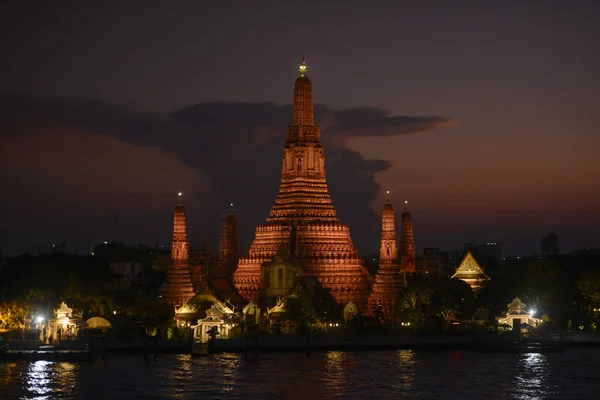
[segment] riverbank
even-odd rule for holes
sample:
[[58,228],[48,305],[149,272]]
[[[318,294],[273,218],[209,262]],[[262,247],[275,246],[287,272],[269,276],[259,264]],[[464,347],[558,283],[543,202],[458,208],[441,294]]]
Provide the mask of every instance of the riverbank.
[[[211,353],[278,353],[289,352],[360,351],[399,350],[434,351],[449,350],[478,350],[482,344],[491,344],[499,346],[514,339],[508,334],[500,335],[496,333],[483,334],[461,333],[459,334],[426,334],[365,336],[323,335],[311,336],[308,347],[306,337],[298,335],[266,335],[258,337],[257,343],[253,340],[244,341],[244,338],[216,339],[211,347]],[[174,354],[191,353],[191,344],[189,340],[177,340],[159,341],[158,344],[141,340],[120,341],[106,339],[104,351],[96,345],[90,355],[87,341],[63,341],[59,346],[38,348],[31,348],[31,343],[19,342],[7,342],[9,351],[5,352],[4,359],[72,361],[87,361],[93,355],[97,358],[109,354],[143,354],[147,356],[162,354]],[[586,333],[563,333],[555,332],[537,336],[535,340],[567,346],[591,346],[600,347],[600,334]]]

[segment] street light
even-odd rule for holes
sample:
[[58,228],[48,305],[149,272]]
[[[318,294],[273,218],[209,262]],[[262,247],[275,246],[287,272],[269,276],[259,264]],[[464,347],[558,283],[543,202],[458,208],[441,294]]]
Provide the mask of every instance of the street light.
[[41,316],[39,316],[36,318],[36,322],[38,323],[42,323],[44,320],[45,319]]

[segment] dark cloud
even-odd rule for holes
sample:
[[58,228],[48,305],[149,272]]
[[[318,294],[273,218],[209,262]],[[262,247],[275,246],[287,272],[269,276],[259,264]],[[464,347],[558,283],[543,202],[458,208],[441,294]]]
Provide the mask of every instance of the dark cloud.
[[333,117],[330,125],[326,127],[326,131],[332,139],[341,139],[348,142],[352,139],[358,138],[377,137],[387,137],[420,132],[429,131],[440,127],[457,126],[457,122],[451,118],[438,116],[426,116],[422,117],[406,116],[392,116],[390,112],[372,107],[361,107],[349,109],[333,111]]
[[[246,247],[253,236],[254,226],[264,221],[278,191],[281,152],[284,144],[286,128],[292,118],[292,106],[269,103],[201,103],[163,116],[138,114],[99,102],[80,100],[36,99],[4,93],[0,96],[2,127],[0,135],[3,145],[2,160],[7,192],[21,191],[27,198],[27,208],[36,211],[28,221],[26,212],[16,228],[31,236],[40,229],[37,218],[42,214],[55,214],[54,223],[71,210],[88,209],[88,214],[119,212],[125,241],[168,242],[172,226],[165,212],[175,205],[175,192],[182,190],[188,194],[185,201],[190,219],[189,227],[192,245],[208,238],[216,246],[220,212],[231,202],[241,211],[242,242]],[[379,219],[369,206],[376,198],[380,189],[374,175],[391,167],[390,161],[368,160],[336,139],[372,136],[388,136],[424,131],[447,125],[451,120],[441,117],[395,117],[384,111],[368,107],[334,111],[323,105],[316,105],[316,117],[322,124],[330,191],[342,222],[350,224],[357,247],[363,253],[377,246]],[[112,217],[103,221],[89,217],[95,223],[103,226],[64,233],[59,225],[47,230],[47,237],[57,236],[74,241],[78,235],[94,235],[94,230],[105,235],[116,231]],[[1,205],[16,209],[23,206],[16,197],[4,197]],[[60,198],[72,199],[65,203]]]

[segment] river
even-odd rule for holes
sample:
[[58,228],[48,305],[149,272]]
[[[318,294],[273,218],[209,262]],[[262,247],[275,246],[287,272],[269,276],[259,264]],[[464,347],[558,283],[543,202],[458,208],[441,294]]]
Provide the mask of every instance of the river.
[[109,355],[106,364],[51,362],[45,361],[0,363],[0,399],[195,399],[199,398],[280,399],[370,398],[443,399],[600,399],[600,348],[575,347],[566,349],[565,354],[482,354],[469,351],[445,351],[433,352],[408,350],[363,352],[333,352],[313,353],[309,358],[299,353],[261,354],[258,360],[250,356],[246,361],[241,354],[224,354],[192,359],[187,355],[162,355],[157,362],[144,363],[142,355]]

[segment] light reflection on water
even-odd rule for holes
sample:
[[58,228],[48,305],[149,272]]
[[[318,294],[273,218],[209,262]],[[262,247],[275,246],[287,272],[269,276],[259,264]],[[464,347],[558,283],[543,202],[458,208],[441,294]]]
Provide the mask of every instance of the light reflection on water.
[[396,376],[398,389],[403,391],[407,391],[411,389],[414,381],[415,373],[417,366],[417,362],[415,352],[411,350],[401,350],[397,352],[400,363],[398,368],[399,372]]
[[0,363],[0,399],[52,399],[59,398],[102,399],[188,399],[203,398],[284,399],[357,398],[464,399],[465,397],[495,399],[578,399],[595,398],[600,389],[600,349],[574,349],[563,354],[542,355],[538,354],[481,354],[470,352],[417,352],[408,350],[373,352],[315,352],[308,358],[303,354],[261,354],[258,359],[232,354],[193,358],[188,355],[162,355],[157,362],[144,363],[142,356],[109,355],[106,364],[34,362]]
[[533,353],[531,354],[523,354],[519,360],[517,366],[517,370],[515,374],[515,387],[516,391],[514,398],[520,400],[533,400],[544,399],[550,394],[554,392],[556,388],[547,381],[550,374],[550,367],[546,355]]
[[[77,391],[77,377],[78,365],[73,363],[44,361],[35,361],[28,364],[26,372],[22,376],[23,385],[31,397],[26,397],[29,399],[37,399],[42,400],[55,398],[57,395],[62,396],[73,396]],[[12,369],[19,365],[17,363],[8,364],[8,369]]]

